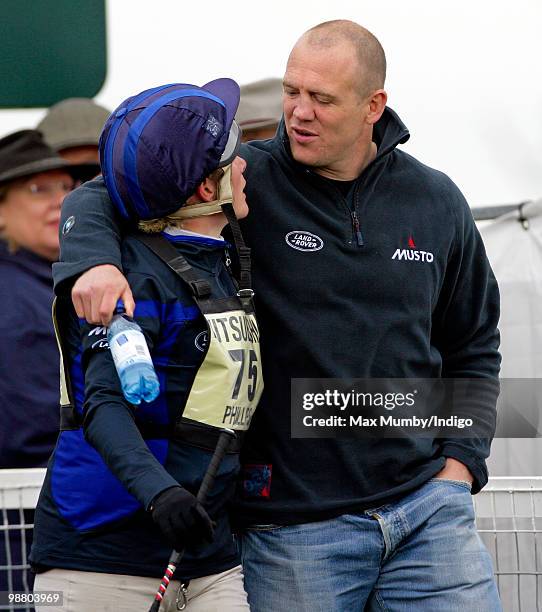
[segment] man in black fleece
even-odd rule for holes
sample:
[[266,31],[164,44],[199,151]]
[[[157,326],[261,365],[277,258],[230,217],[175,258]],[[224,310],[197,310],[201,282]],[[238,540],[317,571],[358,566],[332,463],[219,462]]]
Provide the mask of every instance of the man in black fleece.
[[[232,518],[237,522],[246,586],[252,610],[270,612],[282,610],[390,610],[495,612],[501,609],[488,554],[477,535],[470,492],[476,493],[487,483],[488,438],[292,439],[290,431],[290,381],[294,378],[473,378],[497,381],[499,370],[499,291],[467,203],[451,179],[396,148],[410,137],[398,116],[386,106],[384,50],[374,36],[359,25],[343,20],[323,23],[302,35],[290,54],[284,79],[284,117],[274,139],[246,144],[240,153],[247,161],[247,197],[253,211],[242,227],[253,251],[254,277],[267,385],[243,449],[244,472]],[[119,294],[129,309],[133,307],[129,286],[120,274],[120,228],[100,179],[72,193],[65,203],[63,216],[77,218],[55,269],[57,292],[66,291],[81,272],[71,292],[78,314],[96,323],[107,323]],[[496,392],[472,399],[490,434],[494,432]]]

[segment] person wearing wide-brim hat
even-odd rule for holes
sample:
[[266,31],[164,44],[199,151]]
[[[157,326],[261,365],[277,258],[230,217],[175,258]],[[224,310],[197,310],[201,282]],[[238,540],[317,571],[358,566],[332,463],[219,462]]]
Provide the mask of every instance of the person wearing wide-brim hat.
[[[22,130],[0,139],[0,300],[2,313],[0,319],[0,412],[3,425],[0,429],[0,468],[23,468],[44,467],[54,446],[58,429],[59,358],[51,317],[53,286],[51,266],[58,256],[59,247],[58,230],[61,202],[77,181],[87,178],[95,171],[96,165],[71,165],[43,142],[41,134],[34,130]],[[0,590],[24,590],[25,584],[31,583],[30,575],[25,577],[26,569],[0,570]],[[24,565],[27,561],[21,557],[20,530],[10,532],[11,565]],[[20,518],[8,512],[8,522],[20,523]],[[26,530],[26,543],[29,550],[33,532]],[[6,549],[2,545],[0,555],[0,566],[8,565],[2,557]],[[32,523],[32,511],[27,511],[26,521]],[[7,579],[11,570],[13,583]]]
[[[238,553],[231,533],[228,510],[239,470],[240,437],[235,438],[219,466],[217,476],[205,501],[198,494],[223,428],[246,430],[262,391],[258,330],[251,302],[249,253],[244,247],[236,219],[248,215],[243,172],[247,163],[237,156],[242,133],[233,119],[239,102],[239,86],[230,79],[217,79],[203,86],[172,84],[147,90],[123,101],[106,122],[99,144],[103,179],[117,210],[131,230],[121,244],[123,260],[137,303],[133,318],[142,328],[160,385],[159,397],[135,406],[124,397],[111,354],[118,349],[114,337],[110,348],[104,327],[93,326],[77,316],[68,290],[59,289],[56,306],[57,326],[71,389],[60,433],[36,511],[34,542],[30,559],[37,573],[36,590],[71,592],[66,611],[93,612],[112,605],[116,611],[146,610],[150,608],[167,566],[168,572],[163,584],[170,584],[161,603],[161,611],[176,609],[175,599],[186,604],[187,612],[249,611]],[[67,201],[62,224],[61,248],[76,248],[82,238]],[[239,253],[240,280],[238,286],[230,268],[229,245],[220,234],[229,221]],[[168,562],[172,551],[186,550],[173,577]],[[80,188],[91,193],[100,179]]]
[[57,260],[59,247],[58,240],[58,225],[60,217],[60,206],[64,196],[83,180],[87,180],[99,172],[99,164],[93,163],[73,164],[62,158],[45,143],[40,132],[36,130],[21,130],[0,139],[0,233],[13,251],[21,247],[49,261]]

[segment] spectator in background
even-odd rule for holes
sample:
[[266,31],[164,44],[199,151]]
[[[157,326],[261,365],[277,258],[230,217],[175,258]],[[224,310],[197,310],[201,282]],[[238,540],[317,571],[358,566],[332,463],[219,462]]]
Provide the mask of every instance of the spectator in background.
[[274,137],[278,125],[282,116],[282,80],[278,78],[268,78],[241,86],[241,100],[236,117],[243,130],[243,142],[254,140],[262,140]]
[[[58,256],[59,248],[58,230],[62,200],[78,180],[87,179],[96,174],[99,168],[97,164],[73,164],[58,156],[43,140],[39,131],[22,130],[0,139],[0,300],[2,311],[0,319],[0,413],[0,468],[25,468],[45,466],[56,440],[59,418],[59,357],[51,317],[53,290],[51,266]],[[0,548],[0,566],[25,564],[26,560],[21,550],[20,531],[10,531],[10,536]],[[13,571],[14,582],[9,590],[24,590],[27,586],[24,570]],[[4,513],[4,523],[21,523],[18,512],[14,510]],[[8,590],[7,571],[0,569],[0,591]],[[32,511],[25,511],[25,523],[33,523]],[[5,546],[11,548],[11,564],[8,559]],[[31,532],[26,533],[26,543],[29,550]]]
[[51,107],[36,128],[41,131],[47,144],[54,149],[64,158],[73,163],[80,163],[91,162],[99,164],[98,143],[100,134],[105,122],[111,112],[87,98],[68,98],[57,103]]

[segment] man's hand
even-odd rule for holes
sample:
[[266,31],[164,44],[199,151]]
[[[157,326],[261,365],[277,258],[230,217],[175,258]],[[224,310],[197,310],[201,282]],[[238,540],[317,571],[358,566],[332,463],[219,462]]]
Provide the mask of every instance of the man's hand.
[[118,299],[122,299],[128,316],[133,316],[135,305],[132,293],[128,283],[123,274],[113,265],[106,264],[93,267],[80,276],[74,285],[71,294],[76,313],[81,318],[85,318],[88,323],[106,325],[110,323]]
[[445,467],[433,477],[435,478],[455,480],[465,481],[471,484],[473,483],[473,476],[465,465],[459,461],[451,457],[447,457]]

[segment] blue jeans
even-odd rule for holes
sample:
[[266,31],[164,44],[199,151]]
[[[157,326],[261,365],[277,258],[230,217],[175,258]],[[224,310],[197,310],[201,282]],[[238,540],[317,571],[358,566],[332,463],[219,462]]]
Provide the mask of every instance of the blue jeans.
[[289,526],[260,526],[248,529],[240,535],[239,542],[247,593],[252,612],[281,612],[288,609],[297,612],[455,612],[498,612],[502,610],[494,578],[491,559],[476,530],[473,505],[468,484],[458,481],[431,479],[417,490],[397,502],[356,514],[348,514],[326,521]]

